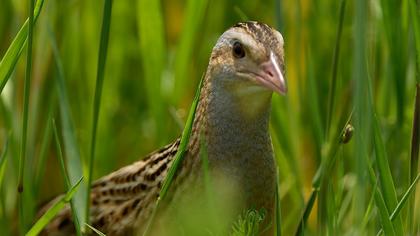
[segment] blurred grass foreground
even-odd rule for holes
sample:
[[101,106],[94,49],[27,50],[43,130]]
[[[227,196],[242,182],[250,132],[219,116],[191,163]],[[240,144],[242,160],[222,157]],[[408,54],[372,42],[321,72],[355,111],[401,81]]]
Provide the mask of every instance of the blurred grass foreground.
[[[420,0],[342,0],[338,1],[280,0],[271,1],[253,0],[170,0],[102,1],[0,0],[0,231],[2,235],[14,235],[35,232],[36,213],[39,206],[59,193],[68,192],[63,203],[73,197],[81,226],[85,221],[85,196],[88,189],[86,183],[134,161],[162,145],[173,141],[182,131],[195,90],[207,65],[212,46],[223,31],[238,21],[257,20],[277,28],[285,38],[287,80],[289,89],[287,97],[273,96],[271,129],[279,175],[277,234],[336,235],[420,235],[420,192],[416,185],[419,178],[420,118]],[[245,212],[234,226],[234,235],[258,235],[259,211]],[[85,177],[80,185],[72,188],[81,177]]]

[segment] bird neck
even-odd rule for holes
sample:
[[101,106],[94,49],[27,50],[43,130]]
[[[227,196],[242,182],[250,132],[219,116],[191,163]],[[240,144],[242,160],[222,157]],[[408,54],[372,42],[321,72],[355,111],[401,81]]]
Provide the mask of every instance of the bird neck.
[[193,130],[192,145],[196,146],[195,150],[200,150],[197,147],[200,138],[204,138],[204,143],[207,147],[209,161],[240,156],[245,157],[261,156],[261,150],[267,150],[267,156],[271,157],[272,153],[271,146],[271,140],[269,134],[269,119],[271,103],[271,92],[253,86],[249,84],[238,82],[230,84],[222,81],[230,81],[217,78],[205,79],[197,110],[197,114],[193,126]]

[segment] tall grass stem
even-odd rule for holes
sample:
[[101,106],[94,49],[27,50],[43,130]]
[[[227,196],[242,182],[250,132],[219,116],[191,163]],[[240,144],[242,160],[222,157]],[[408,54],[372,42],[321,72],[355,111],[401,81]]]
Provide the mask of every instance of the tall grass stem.
[[332,67],[331,71],[331,78],[330,82],[328,99],[327,122],[325,128],[326,129],[324,137],[328,140],[329,135],[329,131],[331,123],[333,112],[337,82],[337,77],[338,69],[340,54],[341,39],[343,27],[344,19],[346,4],[346,0],[341,0],[340,5],[339,22],[337,28],[337,32],[334,50],[333,57]]
[[[57,150],[57,154],[59,161],[61,173],[64,179],[64,184],[67,192],[71,189],[71,184],[70,179],[66,170],[64,162],[64,159],[60,142],[56,125],[54,119],[51,120],[52,123],[53,133],[56,146]],[[72,211],[72,216],[76,231],[76,235],[79,236],[81,235],[80,227],[80,223],[75,209],[74,204],[71,200],[70,202],[70,206]]]
[[[27,41],[28,37],[28,25],[29,19],[27,19],[17,34],[9,47],[0,62],[0,94],[1,94],[13,71]],[[38,17],[41,11],[44,1],[45,0],[37,0],[35,7],[32,20],[33,24],[35,24]]]
[[34,4],[34,0],[29,0],[29,24],[27,40],[28,40],[27,51],[26,65],[24,87],[23,113],[22,124],[20,149],[19,162],[18,187],[17,189],[18,193],[19,204],[20,210],[19,218],[20,226],[20,230],[26,230],[26,224],[24,216],[24,210],[23,189],[24,184],[23,182],[25,169],[27,138],[28,116],[29,104],[29,100],[31,85],[32,61],[32,48],[33,34]]
[[106,61],[108,48],[109,34],[111,22],[111,16],[112,4],[113,0],[105,0],[103,12],[102,25],[100,42],[98,59],[97,74],[95,91],[93,109],[92,127],[91,138],[90,156],[88,166],[88,179],[87,184],[86,205],[85,218],[87,223],[89,223],[90,207],[90,195],[93,172],[93,170],[95,155],[96,139],[98,122],[100,107],[103,84],[104,80],[105,70]]
[[200,98],[201,93],[201,89],[203,85],[204,81],[204,76],[203,76],[196,91],[196,93],[190,109],[186,124],[183,131],[178,149],[171,166],[161,188],[158,200],[157,199],[156,205],[151,216],[144,232],[143,236],[149,235],[154,221],[155,216],[159,209],[160,203],[164,200],[173,181],[176,173],[180,166],[184,158],[185,153],[186,153],[189,142],[194,120],[195,119],[195,115]]

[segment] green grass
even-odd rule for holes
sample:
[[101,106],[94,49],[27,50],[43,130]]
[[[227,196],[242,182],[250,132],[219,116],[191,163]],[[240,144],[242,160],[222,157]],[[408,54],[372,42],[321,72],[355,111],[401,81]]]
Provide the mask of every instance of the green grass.
[[48,209],[36,222],[31,228],[25,235],[29,236],[38,235],[41,231],[54,217],[65,205],[69,203],[71,199],[77,190],[79,186],[83,179],[83,177],[81,177],[77,183],[69,189],[67,193],[63,196]]
[[[420,133],[420,29],[420,7],[417,0],[334,1],[248,0],[231,2],[222,0],[152,1],[138,0],[132,3],[121,1],[35,1],[31,11],[30,1],[3,0],[0,10],[0,228],[6,235],[24,234],[35,225],[38,232],[47,221],[37,221],[36,214],[39,205],[75,185],[81,176],[85,177],[71,201],[81,227],[86,226],[87,196],[89,182],[139,158],[178,137],[188,116],[197,86],[206,68],[212,47],[222,32],[231,25],[244,19],[263,21],[281,30],[285,40],[286,78],[289,90],[286,97],[273,95],[271,130],[279,173],[278,210],[277,235],[329,235],[356,234],[415,235],[420,233],[420,193],[418,189]],[[187,232],[197,232],[199,224],[188,211],[172,227],[177,230],[181,224]],[[254,232],[255,212],[250,211],[238,220],[240,227],[234,232]],[[213,226],[224,223],[212,211],[208,218]],[[24,192],[19,198],[16,186],[24,184]],[[56,176],[68,176],[68,182]],[[54,117],[57,122],[56,126],[51,123]]]
[[157,137],[160,135],[165,135],[168,128],[165,121],[164,116],[165,103],[164,102],[164,95],[162,92],[162,81],[155,79],[157,78],[161,78],[164,73],[166,63],[168,56],[165,52],[166,51],[164,25],[160,1],[156,1],[138,0],[136,3],[136,8],[138,11],[136,19],[137,27],[140,36],[138,40],[140,48],[141,58],[147,58],[146,60],[142,60],[143,71],[144,69],[143,80],[145,84],[144,88],[146,91],[145,96],[151,122],[150,126],[155,128],[150,130],[152,131],[151,138],[162,145],[166,143],[161,143],[163,139]]
[[[61,131],[63,138],[65,152],[64,152],[69,179],[70,184],[74,185],[79,180],[80,176],[84,176],[80,151],[78,143],[75,136],[75,129],[72,121],[72,117],[70,109],[69,99],[64,78],[64,71],[62,62],[60,57],[55,38],[52,32],[48,32],[54,59],[54,66],[56,69],[56,73],[55,80],[53,84],[53,88],[56,87],[61,121]],[[76,213],[80,223],[85,221],[84,214],[86,207],[86,187],[82,181],[80,190],[76,192],[74,197],[72,200],[73,208]]]
[[[15,37],[13,41],[8,48],[8,49],[2,58],[0,62],[0,93],[3,89],[11,75],[16,64],[23,50],[23,48],[27,41],[28,37],[31,38],[33,37],[28,35],[30,30],[32,35],[32,25],[27,22],[36,22],[37,19],[41,11],[44,1],[45,0],[40,0],[36,2],[35,10],[33,6],[31,8],[32,11],[35,11],[25,22]],[[32,17],[32,20],[28,19]]]
[[98,235],[101,236],[105,236],[105,234],[103,234],[103,233],[92,226],[88,224],[85,224],[85,225]]
[[29,0],[28,32],[27,39],[28,43],[27,48],[24,87],[23,94],[24,92],[22,123],[21,136],[20,149],[19,160],[18,183],[17,189],[18,193],[18,198],[19,218],[20,228],[21,232],[25,232],[27,227],[25,209],[26,207],[23,195],[24,187],[24,181],[25,165],[27,158],[27,151],[26,147],[27,143],[28,119],[29,105],[29,99],[31,86],[32,68],[32,53],[34,21],[34,0]]
[[182,162],[186,153],[190,138],[196,111],[199,100],[204,77],[202,77],[192,104],[190,110],[186,123],[184,130],[182,134],[178,150],[174,158],[173,164],[171,166],[161,188],[157,202],[151,218],[150,218],[145,231],[144,235],[148,235],[150,227],[153,223],[155,216],[160,209],[161,202],[164,201],[168,193],[169,189]]
[[90,155],[88,165],[88,172],[87,191],[85,205],[86,205],[85,218],[89,224],[90,206],[90,194],[91,187],[94,167],[96,140],[98,123],[100,108],[105,69],[108,47],[109,35],[111,20],[112,0],[106,0],[104,6],[103,18],[101,32],[98,60],[97,73],[95,89],[93,108],[92,129],[91,138]]
[[[55,143],[57,150],[57,155],[59,160],[60,166],[61,175],[62,175],[64,179],[64,183],[66,191],[70,191],[71,189],[71,184],[67,171],[65,167],[63,153],[62,154],[62,149],[56,125],[54,119],[52,119],[52,124],[53,132]],[[77,215],[75,208],[74,203],[70,201],[70,206],[71,206],[73,222],[74,222],[76,230],[76,234],[79,236],[81,235],[80,222]]]

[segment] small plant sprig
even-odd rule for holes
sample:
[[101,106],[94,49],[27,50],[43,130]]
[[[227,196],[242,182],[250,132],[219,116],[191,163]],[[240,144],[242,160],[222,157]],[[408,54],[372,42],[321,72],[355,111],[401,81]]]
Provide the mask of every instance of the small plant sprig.
[[265,209],[258,210],[254,209],[249,209],[239,216],[238,220],[233,224],[231,236],[256,236],[260,234],[260,224],[265,218],[266,213]]

